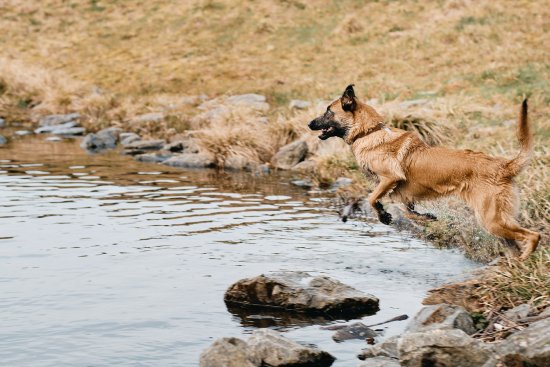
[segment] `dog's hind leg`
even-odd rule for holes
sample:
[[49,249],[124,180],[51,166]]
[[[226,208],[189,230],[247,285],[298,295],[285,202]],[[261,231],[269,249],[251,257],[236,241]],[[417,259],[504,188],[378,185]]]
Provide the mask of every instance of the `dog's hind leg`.
[[392,219],[391,215],[387,212],[385,210],[383,206],[379,201],[385,194],[396,186],[399,180],[389,178],[385,177],[381,177],[381,180],[379,184],[371,194],[369,198],[369,203],[373,208],[376,212],[379,219],[383,224],[389,225]]

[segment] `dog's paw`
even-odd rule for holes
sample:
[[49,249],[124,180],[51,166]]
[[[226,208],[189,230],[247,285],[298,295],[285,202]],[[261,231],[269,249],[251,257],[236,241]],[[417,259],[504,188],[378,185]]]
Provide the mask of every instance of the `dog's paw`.
[[383,212],[379,214],[379,218],[380,222],[387,225],[391,224],[392,220],[392,217],[390,213],[383,211],[385,212]]

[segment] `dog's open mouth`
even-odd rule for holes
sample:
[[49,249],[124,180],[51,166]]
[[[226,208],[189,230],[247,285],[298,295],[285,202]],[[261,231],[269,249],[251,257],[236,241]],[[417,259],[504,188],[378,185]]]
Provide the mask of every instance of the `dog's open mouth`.
[[321,133],[318,137],[322,140],[324,140],[334,135],[335,131],[335,128],[331,126],[326,128],[321,129]]

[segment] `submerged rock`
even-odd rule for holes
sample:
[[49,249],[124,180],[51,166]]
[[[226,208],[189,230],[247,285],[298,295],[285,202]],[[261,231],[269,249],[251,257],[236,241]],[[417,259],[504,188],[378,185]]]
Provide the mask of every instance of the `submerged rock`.
[[247,343],[250,359],[256,362],[257,366],[289,367],[292,366],[313,366],[320,367],[329,366],[334,362],[335,358],[328,353],[319,349],[299,344],[283,336],[279,332],[269,329],[260,329],[253,332]]
[[290,169],[299,163],[304,160],[307,155],[308,151],[308,147],[305,141],[296,141],[282,147],[274,156],[271,163],[272,163],[274,167],[282,169]]
[[450,367],[481,367],[488,361],[491,356],[492,352],[489,346],[478,340],[474,339],[461,330],[457,329],[436,329],[423,332],[413,332],[405,333],[398,342],[398,347],[401,365],[409,367],[439,366]]
[[162,163],[172,167],[189,168],[211,168],[215,166],[215,163],[213,159],[210,155],[202,153],[195,153],[197,154],[189,153],[182,154],[176,155],[168,159],[162,162]]
[[312,276],[305,272],[280,272],[267,275],[262,275],[252,278],[243,279],[231,285],[225,294],[224,299],[227,305],[246,307],[274,308],[282,310],[312,314],[321,314],[348,318],[378,312],[378,298],[360,291],[331,278],[324,276]]
[[161,152],[157,152],[153,153],[139,154],[134,156],[134,159],[141,162],[150,163],[161,163],[167,160],[173,156],[173,155]]
[[336,332],[332,337],[333,341],[339,342],[352,339],[359,339],[364,340],[368,338],[374,338],[378,336],[378,333],[361,322],[357,322],[349,325],[344,326],[336,331]]
[[80,119],[81,115],[78,113],[71,113],[69,114],[61,114],[49,115],[44,117],[39,120],[39,125],[43,127],[48,126],[59,125],[74,121]]
[[436,305],[431,305],[423,307],[414,317],[410,322],[405,331],[408,332],[417,332],[438,329],[459,329],[470,335],[476,332],[473,320],[469,314],[460,306],[444,304],[440,304]]
[[237,338],[221,338],[216,341],[201,353],[199,367],[257,367],[258,365],[250,361],[248,354],[248,348],[246,342]]

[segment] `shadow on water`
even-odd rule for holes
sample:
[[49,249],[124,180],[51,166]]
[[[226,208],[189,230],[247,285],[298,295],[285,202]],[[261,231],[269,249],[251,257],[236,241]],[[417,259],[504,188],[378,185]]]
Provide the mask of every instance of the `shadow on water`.
[[[476,266],[456,252],[431,248],[422,242],[378,223],[340,222],[326,197],[311,194],[288,184],[291,174],[285,173],[265,176],[207,171],[184,171],[160,165],[139,163],[116,152],[89,156],[78,147],[78,141],[45,142],[43,136],[16,139],[0,150],[0,285],[0,316],[2,320],[0,357],[6,366],[26,366],[93,365],[98,366],[129,365],[196,366],[200,352],[217,338],[224,336],[244,337],[257,327],[277,328],[296,341],[316,345],[338,357],[334,366],[347,366],[356,364],[355,356],[365,341],[333,342],[331,330],[321,330],[319,326],[343,321],[318,317],[226,309],[222,296],[229,285],[240,279],[274,271],[297,270],[332,277],[380,299],[380,312],[360,318],[367,324],[374,324],[402,314],[411,315],[421,307],[421,300],[427,290],[462,274]],[[400,321],[384,325],[384,338],[400,333],[406,323]]]

